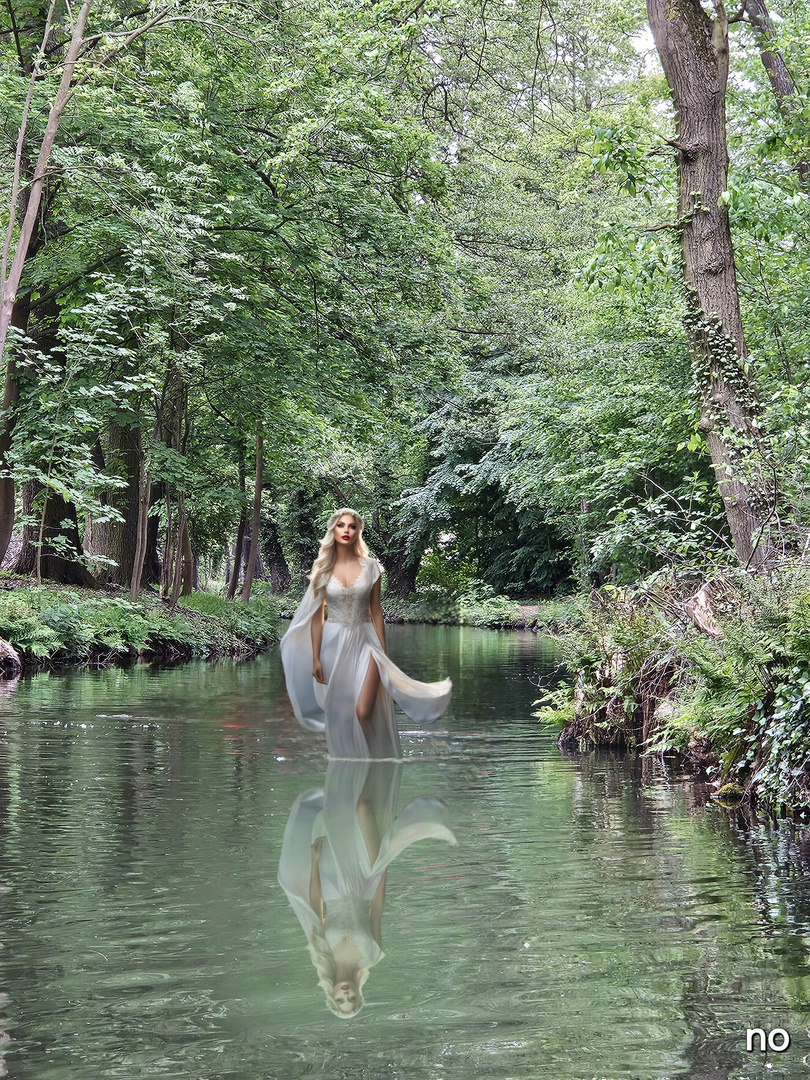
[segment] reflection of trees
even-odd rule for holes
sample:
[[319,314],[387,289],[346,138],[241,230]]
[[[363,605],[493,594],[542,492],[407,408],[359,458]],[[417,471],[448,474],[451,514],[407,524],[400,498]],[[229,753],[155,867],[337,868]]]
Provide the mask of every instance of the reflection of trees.
[[[108,1068],[110,1047],[136,1046],[140,1032],[166,1029],[196,1031],[203,1046],[211,1026],[202,1019],[215,1013],[219,949],[227,948],[234,967],[244,964],[243,928],[227,915],[238,908],[252,865],[244,853],[252,841],[263,859],[275,788],[283,799],[286,782],[273,755],[280,727],[272,711],[282,681],[271,663],[260,662],[254,665],[191,666],[165,671],[142,668],[86,673],[70,670],[21,680],[11,702],[0,697],[0,886],[7,886],[0,909],[0,987],[11,992],[8,1003],[18,1075],[29,1080],[44,1074],[44,1053],[55,1073],[93,1075]],[[209,973],[205,985],[198,982],[197,967]],[[153,1057],[165,1052],[159,1039]]]
[[[646,842],[647,888],[641,904],[662,914],[661,928],[673,919],[682,921],[685,957],[693,957],[682,980],[679,1001],[693,1038],[684,1053],[689,1080],[726,1080],[729,1070],[749,1060],[743,1052],[746,1026],[782,1027],[800,1033],[808,1018],[808,954],[806,933],[810,927],[810,837],[789,822],[761,821],[749,810],[722,807],[710,802],[710,788],[699,780],[681,776],[670,781],[660,761],[596,752],[568,758],[576,768],[572,788],[572,826],[576,843],[601,846],[620,836],[625,844]],[[601,859],[597,852],[590,862],[598,870]]]

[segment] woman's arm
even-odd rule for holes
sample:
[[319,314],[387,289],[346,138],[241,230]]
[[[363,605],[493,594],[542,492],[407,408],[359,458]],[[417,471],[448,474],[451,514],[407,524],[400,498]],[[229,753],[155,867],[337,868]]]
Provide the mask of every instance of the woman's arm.
[[311,621],[311,635],[313,659],[313,676],[318,683],[326,684],[327,680],[324,676],[322,665],[320,659],[320,652],[323,630],[325,614],[325,598],[313,615]]
[[313,911],[318,917],[323,925],[324,921],[322,893],[319,870],[319,862],[323,838],[319,837],[311,847],[311,873],[309,889],[309,902]]
[[381,921],[384,904],[387,869],[382,876],[373,900],[370,911],[370,922],[372,935],[377,944],[381,946]]
[[370,598],[369,608],[372,621],[381,644],[383,652],[386,653],[385,630],[384,619],[380,601],[381,589],[381,583],[379,577],[372,587]]

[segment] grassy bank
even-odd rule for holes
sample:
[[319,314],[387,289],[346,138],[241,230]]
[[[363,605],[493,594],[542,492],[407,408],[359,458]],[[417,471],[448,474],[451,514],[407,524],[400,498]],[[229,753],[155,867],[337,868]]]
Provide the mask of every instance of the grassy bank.
[[570,604],[563,620],[552,628],[571,672],[570,681],[539,703],[539,719],[562,725],[561,744],[572,746],[616,745],[641,748],[649,752],[679,754],[690,765],[705,769],[724,797],[753,799],[784,811],[810,806],[810,567],[794,563],[764,577],[730,571],[708,582],[695,576],[656,575],[632,589],[605,588]]
[[[0,639],[13,647],[26,669],[61,662],[112,664],[139,658],[172,661],[199,658],[214,660],[225,657],[247,658],[267,648],[279,635],[278,619],[292,615],[302,595],[293,591],[279,597],[259,588],[248,606],[204,591],[182,598],[173,610],[149,592],[133,603],[122,589],[89,590],[47,583],[38,588],[29,580],[0,574]],[[536,609],[486,591],[460,593],[439,589],[423,590],[404,600],[383,598],[386,621],[505,628],[523,627],[534,618]],[[4,662],[0,645],[0,666],[11,672],[16,666],[11,653]]]
[[0,636],[17,651],[25,668],[56,662],[118,663],[140,658],[167,661],[191,659],[247,658],[267,648],[276,638],[280,604],[271,597],[245,604],[198,592],[182,599],[173,610],[154,596],[145,593],[134,603],[123,591],[89,590],[51,585],[32,587],[29,583],[0,578]]
[[458,592],[436,588],[421,590],[405,598],[383,597],[382,604],[386,621],[396,623],[422,623],[442,625],[456,625],[498,629],[511,629],[522,628],[533,621],[537,605],[523,605],[507,597],[497,595],[484,587],[474,591]]

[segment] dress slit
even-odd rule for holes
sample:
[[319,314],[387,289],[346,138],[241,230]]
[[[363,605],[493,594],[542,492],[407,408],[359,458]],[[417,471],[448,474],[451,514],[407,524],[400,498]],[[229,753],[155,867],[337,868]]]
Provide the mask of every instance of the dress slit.
[[[320,605],[310,585],[280,646],[288,691],[296,717],[303,726],[326,734],[328,754],[334,758],[397,758],[401,756],[394,707],[394,701],[416,724],[433,723],[444,711],[450,699],[451,684],[449,679],[433,683],[424,683],[406,676],[385,654],[370,617],[369,604],[372,587],[380,575],[379,563],[363,558],[361,572],[350,586],[344,586],[333,576],[326,586],[326,599],[330,615],[324,624],[320,655],[327,684],[316,683],[312,676],[312,652],[310,622]],[[371,717],[362,726],[357,714],[357,708],[372,662],[376,664],[379,681]]]

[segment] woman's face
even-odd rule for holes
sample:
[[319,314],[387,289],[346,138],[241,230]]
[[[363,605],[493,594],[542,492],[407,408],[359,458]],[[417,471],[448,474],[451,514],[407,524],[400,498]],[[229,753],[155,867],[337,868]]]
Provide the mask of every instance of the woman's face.
[[341,1012],[350,1013],[354,1011],[356,1007],[358,992],[355,983],[351,981],[342,981],[335,985],[333,991],[333,997]]
[[340,546],[352,547],[356,540],[359,532],[357,523],[351,515],[343,515],[336,523],[333,530],[336,544]]

